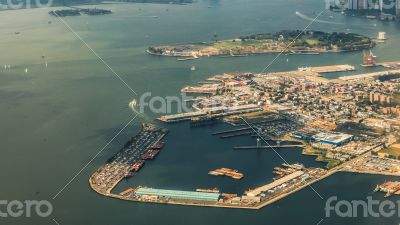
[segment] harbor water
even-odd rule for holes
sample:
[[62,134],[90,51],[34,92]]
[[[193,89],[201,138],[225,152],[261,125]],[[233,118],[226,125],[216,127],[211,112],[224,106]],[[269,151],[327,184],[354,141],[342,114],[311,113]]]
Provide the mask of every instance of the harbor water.
[[[180,62],[175,58],[151,56],[144,52],[150,46],[179,43],[211,41],[216,34],[218,39],[233,38],[242,35],[297,29],[302,30],[310,22],[307,17],[313,18],[326,7],[323,0],[284,1],[246,0],[199,0],[195,4],[185,5],[155,4],[106,4],[97,7],[113,10],[112,15],[68,17],[63,18],[132,88],[138,95],[132,93],[69,31],[55,18],[47,14],[50,9],[39,9],[0,11],[0,65],[10,65],[10,69],[0,66],[0,176],[2,180],[0,187],[0,199],[13,200],[48,200],[54,205],[54,211],[50,218],[0,218],[1,224],[54,224],[53,218],[62,225],[181,224],[233,224],[292,224],[305,225],[316,224],[323,219],[322,225],[345,224],[395,224],[400,222],[399,218],[325,218],[325,200],[331,196],[349,200],[362,200],[371,195],[377,199],[384,199],[382,194],[372,192],[376,185],[392,178],[382,176],[340,173],[312,185],[324,200],[309,187],[260,210],[244,210],[192,207],[126,202],[101,196],[92,191],[88,184],[89,176],[124,145],[127,140],[138,132],[140,123],[151,121],[162,115],[145,109],[146,118],[139,117],[112,142],[54,199],[52,198],[97,154],[134,115],[128,103],[147,92],[154,96],[179,96],[183,87],[196,84],[213,75],[228,72],[260,72],[275,58],[275,54],[228,58],[208,57]],[[244,136],[228,139],[221,139],[211,133],[230,128],[228,124],[218,124],[208,127],[190,128],[189,123],[163,124],[169,128],[165,147],[154,161],[146,164],[138,174],[117,186],[118,191],[137,185],[182,190],[194,190],[198,188],[218,188],[225,193],[239,193],[272,181],[274,168],[284,162],[271,150],[232,150],[234,146],[256,145],[256,139]],[[355,32],[375,38],[380,30],[386,32],[389,39],[372,50],[380,61],[399,61],[400,23],[348,17],[327,11],[309,29],[330,32]],[[328,74],[328,78],[365,72],[366,68],[361,68],[362,56],[360,52],[347,52],[316,55],[282,55],[267,71],[280,71],[295,70],[299,67],[350,64],[358,69],[353,72]],[[277,150],[287,161],[303,163],[307,166],[325,166],[314,161],[314,157],[301,155],[301,148]],[[207,172],[221,167],[237,169],[246,176],[241,180],[209,176]]]

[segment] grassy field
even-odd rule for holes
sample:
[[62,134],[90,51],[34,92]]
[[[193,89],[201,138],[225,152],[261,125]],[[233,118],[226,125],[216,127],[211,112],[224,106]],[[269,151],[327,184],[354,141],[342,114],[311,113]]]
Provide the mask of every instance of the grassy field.
[[228,41],[225,41],[221,42],[215,42],[213,45],[213,47],[223,50],[228,50],[233,49],[239,47],[241,47],[241,43],[239,42]]
[[241,41],[234,41],[228,40],[226,41],[221,41],[213,43],[212,46],[221,50],[233,50],[231,49],[246,47],[253,46],[257,48],[258,47],[262,47],[262,46],[265,42],[265,41],[247,40],[243,42]]
[[400,105],[400,94],[398,94],[394,96],[394,103]]
[[327,169],[330,169],[340,164],[341,162],[338,160],[327,158],[325,156],[327,151],[309,146],[309,147],[304,148],[302,154],[307,155],[317,156],[317,158],[315,160],[319,162],[323,162],[327,163],[326,166]]
[[305,40],[309,45],[313,46],[319,44],[319,41],[315,39],[307,39]]
[[400,150],[399,148],[389,147],[380,151],[379,152],[388,154],[389,155],[396,157],[396,158],[400,156]]

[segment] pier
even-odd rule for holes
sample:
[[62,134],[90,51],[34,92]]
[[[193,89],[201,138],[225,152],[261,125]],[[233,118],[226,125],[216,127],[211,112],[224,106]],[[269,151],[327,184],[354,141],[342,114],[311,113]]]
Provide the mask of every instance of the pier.
[[221,131],[213,133],[212,135],[218,135],[232,133],[236,132],[245,131],[252,129],[251,127],[243,127],[245,128],[240,128],[231,130]]
[[241,146],[233,147],[233,149],[238,150],[247,150],[262,149],[279,148],[290,148],[301,147],[305,147],[305,145],[299,144],[295,145],[279,145],[263,146]]
[[238,133],[234,134],[226,135],[219,137],[222,139],[231,138],[241,136],[250,135],[254,133],[253,131],[249,131],[249,132]]
[[399,75],[400,77],[400,69],[395,69],[397,70],[392,70],[377,72],[367,73],[355,75],[347,76],[342,76],[337,79],[344,81],[358,80],[374,78],[378,78],[392,76]]
[[[379,159],[371,155],[371,151],[375,151],[373,146],[371,150],[332,169],[328,170],[317,168],[306,168],[299,164],[287,165],[289,164],[283,164],[288,172],[274,181],[248,191],[242,196],[232,195],[219,192],[219,190],[207,190],[185,191],[169,190],[146,188],[140,186],[135,188],[129,188],[119,194],[114,194],[110,191],[121,181],[115,177],[109,178],[113,185],[106,191],[99,189],[98,184],[92,176],[89,182],[90,186],[98,193],[105,196],[127,201],[147,203],[164,204],[191,206],[212,207],[242,209],[260,209],[307,187],[338,172],[349,172],[371,174],[376,174],[396,176],[400,176],[400,171],[394,172],[390,172],[385,170],[371,169],[372,168],[381,168],[384,166],[375,166],[371,167],[370,163],[379,163],[379,165],[384,165],[398,163],[390,159]],[[218,175],[224,175],[227,173],[236,179],[240,179],[242,174],[234,170],[226,168],[222,168],[215,171],[209,171]],[[164,194],[169,194],[166,199]],[[147,194],[152,193],[152,195]]]
[[330,66],[309,67],[301,67],[297,70],[302,71],[308,71],[318,73],[328,73],[339,72],[354,71],[355,69],[355,67],[351,65],[332,65]]

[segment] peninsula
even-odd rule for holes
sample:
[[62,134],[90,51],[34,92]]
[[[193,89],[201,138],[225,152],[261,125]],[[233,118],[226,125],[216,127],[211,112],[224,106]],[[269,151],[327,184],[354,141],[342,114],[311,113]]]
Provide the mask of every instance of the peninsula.
[[335,32],[331,33],[327,33],[319,31],[311,31],[303,32],[299,30],[293,31],[283,31],[272,34],[268,33],[245,36],[241,36],[237,38],[226,40],[218,40],[211,42],[206,42],[187,44],[181,44],[165,46],[151,47],[147,48],[147,53],[154,55],[178,57],[184,57],[190,59],[206,56],[246,56],[250,54],[261,54],[283,52],[290,54],[316,54],[326,52],[357,51],[374,47],[375,44],[371,38],[362,35],[351,33],[341,33]]
[[[128,201],[197,206],[250,209],[260,209],[338,172],[347,172],[386,175],[400,177],[400,157],[390,157],[400,142],[400,106],[399,102],[400,90],[400,72],[392,70],[392,73],[354,75],[349,83],[342,79],[330,80],[323,78],[317,72],[300,70],[284,72],[263,74],[243,73],[216,75],[208,79],[212,86],[190,87],[183,88],[182,92],[205,89],[205,95],[196,97],[192,112],[163,116],[158,120],[168,123],[184,121],[206,125],[215,119],[220,119],[240,127],[233,130],[221,131],[212,134],[224,139],[247,135],[257,138],[257,146],[236,146],[232,151],[274,150],[278,148],[305,147],[303,154],[316,156],[316,160],[326,162],[326,168],[312,168],[299,164],[284,163],[279,167],[275,167],[273,173],[277,176],[258,187],[252,187],[243,194],[220,192],[218,187],[211,189],[199,188],[193,191],[151,188],[138,185],[116,194],[115,189],[119,182],[135,175],[142,167],[146,160],[151,160],[157,155],[164,144],[162,140],[168,131],[162,128],[147,124],[143,126],[142,130],[103,166],[90,177],[89,182],[92,189],[101,195]],[[215,176],[224,175],[239,180],[245,175],[228,168],[221,168],[208,173]],[[302,145],[286,144],[282,142],[301,142]],[[277,143],[273,145],[266,144],[266,140]],[[216,91],[210,94],[211,89]]]

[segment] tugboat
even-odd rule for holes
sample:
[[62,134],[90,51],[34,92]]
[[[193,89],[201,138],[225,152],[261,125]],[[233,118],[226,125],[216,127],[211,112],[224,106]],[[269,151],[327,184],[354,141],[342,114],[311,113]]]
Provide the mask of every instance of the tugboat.
[[363,64],[360,65],[363,67],[374,67],[378,66],[376,58],[377,58],[372,52],[370,49],[369,53],[365,51],[363,51]]
[[393,193],[391,192],[387,192],[384,197],[386,198],[391,196]]

